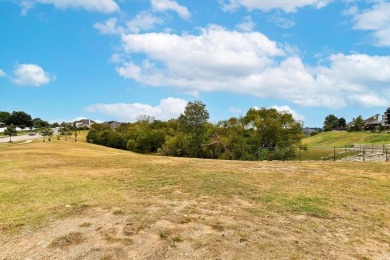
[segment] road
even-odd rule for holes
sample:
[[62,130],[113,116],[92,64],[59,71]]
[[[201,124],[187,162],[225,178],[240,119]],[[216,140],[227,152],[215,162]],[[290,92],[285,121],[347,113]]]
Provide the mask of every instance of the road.
[[[34,135],[36,136],[30,136],[27,134],[28,135],[23,135],[13,136],[11,140],[14,141],[19,141],[30,140],[40,138],[42,138],[43,137],[39,134]],[[0,143],[9,142],[9,137],[3,137],[5,138],[0,138]]]

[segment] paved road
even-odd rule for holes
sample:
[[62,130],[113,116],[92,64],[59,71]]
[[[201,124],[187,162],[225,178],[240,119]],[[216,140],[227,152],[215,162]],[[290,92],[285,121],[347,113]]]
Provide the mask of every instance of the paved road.
[[[37,134],[34,136],[25,135],[13,136],[11,140],[14,141],[19,141],[30,140],[39,138],[43,137],[39,134]],[[0,143],[9,142],[9,137],[4,137],[6,138],[0,138]]]

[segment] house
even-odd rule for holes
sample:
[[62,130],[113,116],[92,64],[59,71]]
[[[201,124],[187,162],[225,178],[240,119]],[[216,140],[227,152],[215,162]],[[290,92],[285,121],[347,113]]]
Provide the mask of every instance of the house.
[[1,122],[0,123],[0,127],[5,127],[7,125],[5,123]]
[[382,125],[383,126],[385,126],[385,115],[384,115],[377,114],[365,120],[364,121],[366,125],[366,128],[373,129]]
[[[385,121],[386,116],[384,115],[377,114],[363,120],[364,128],[368,130],[370,129],[374,129],[380,126],[386,126]],[[354,119],[345,126],[349,127],[353,127],[355,123],[356,118],[352,118]]]
[[90,129],[93,123],[94,125],[96,122],[92,120],[88,119],[82,119],[77,121],[76,121],[72,124],[77,128],[86,128]]

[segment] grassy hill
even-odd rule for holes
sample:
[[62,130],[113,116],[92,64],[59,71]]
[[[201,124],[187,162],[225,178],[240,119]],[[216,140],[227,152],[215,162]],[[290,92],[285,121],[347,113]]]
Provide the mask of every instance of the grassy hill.
[[323,132],[317,135],[303,139],[303,143],[309,146],[327,146],[331,147],[336,146],[336,147],[351,146],[354,144],[390,144],[390,134],[386,133],[377,133],[355,132],[349,132],[332,131],[328,132]]
[[387,259],[390,254],[390,163],[304,162],[253,162],[208,160],[151,156],[136,154],[81,142],[54,140],[46,143],[37,141],[27,144],[6,144],[0,148],[0,257],[8,259],[36,258],[103,259],[184,259],[266,259],[275,258],[302,259],[306,258],[327,259]]

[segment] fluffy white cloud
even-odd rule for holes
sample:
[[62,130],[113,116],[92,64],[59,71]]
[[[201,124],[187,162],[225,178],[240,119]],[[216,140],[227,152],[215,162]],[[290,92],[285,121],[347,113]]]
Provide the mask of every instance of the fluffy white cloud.
[[175,11],[181,18],[185,19],[189,19],[191,16],[191,14],[186,7],[179,4],[175,1],[171,0],[151,0],[152,7],[154,11],[162,12],[169,11]]
[[28,11],[30,9],[36,4],[50,4],[55,6],[56,8],[61,9],[73,8],[78,9],[84,9],[90,11],[105,13],[111,13],[119,11],[119,7],[117,3],[113,0],[28,0],[30,1],[24,0],[26,1],[21,1],[20,5],[22,8],[22,15],[25,15]]
[[86,107],[84,111],[91,113],[101,113],[107,115],[112,116],[122,121],[128,121],[132,122],[136,121],[139,116],[144,115],[151,116],[157,119],[162,120],[167,120],[178,117],[182,113],[183,113],[188,101],[182,99],[170,97],[161,100],[159,105],[154,107],[150,105],[146,104],[135,103],[131,104],[122,103],[110,104],[96,104]]
[[43,70],[43,68],[38,65],[34,64],[19,64],[21,65],[17,65],[14,71],[14,76],[12,81],[16,84],[18,85],[35,86],[37,87],[42,85],[47,84],[52,81],[55,80],[55,77],[49,74]]
[[360,13],[356,11],[352,13],[354,21],[354,29],[372,31],[372,35],[376,41],[375,44],[382,46],[390,46],[390,2],[380,2],[374,5],[371,9],[366,10]]
[[1,68],[0,70],[0,77],[2,77],[6,76],[6,74]]
[[117,68],[118,73],[125,78],[132,79],[145,85],[157,87],[169,86],[178,88],[187,93],[211,92],[222,91],[246,94],[263,98],[276,98],[290,101],[303,106],[322,106],[332,108],[341,108],[350,103],[359,104],[366,106],[381,106],[390,100],[390,92],[386,91],[390,84],[390,56],[372,56],[361,54],[346,55],[342,54],[331,55],[327,60],[328,66],[309,66],[303,63],[297,54],[292,54],[286,46],[282,46],[271,40],[259,32],[244,32],[230,31],[218,26],[210,26],[201,31],[200,35],[159,33],[133,34],[122,35],[124,54],[134,58],[139,54],[145,58],[140,62],[132,60],[123,61]]
[[274,106],[269,107],[278,110],[276,111],[287,113],[292,115],[294,119],[298,121],[302,121],[302,123],[305,119],[304,116],[298,113],[294,110],[290,108],[290,107],[286,105],[282,106],[278,106],[274,105]]
[[318,9],[323,7],[333,0],[293,0],[295,1],[289,0],[271,0],[273,1],[267,0],[220,0],[223,10],[227,11],[231,11],[243,6],[248,9],[258,9],[264,11],[269,11],[273,9],[279,9],[285,12],[295,12],[299,8],[307,6],[313,6]]

